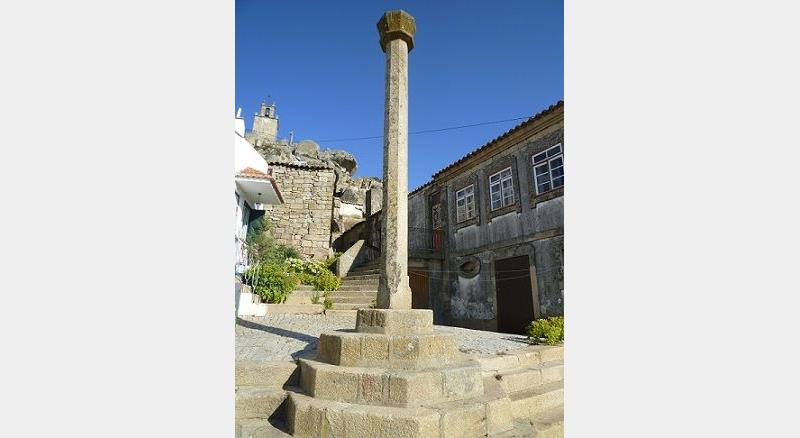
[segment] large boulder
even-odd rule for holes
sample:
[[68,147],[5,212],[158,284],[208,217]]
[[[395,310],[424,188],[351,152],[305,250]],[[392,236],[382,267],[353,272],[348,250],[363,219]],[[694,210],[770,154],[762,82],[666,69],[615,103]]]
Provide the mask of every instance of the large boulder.
[[307,157],[318,158],[319,156],[320,146],[315,142],[311,140],[302,140],[294,145],[294,154],[303,157]]
[[357,161],[354,155],[349,152],[343,150],[327,149],[320,153],[320,158],[324,160],[328,160],[352,175],[357,170]]
[[343,191],[341,198],[342,202],[363,206],[365,205],[365,192],[361,189],[353,187],[346,187]]
[[265,159],[268,162],[293,163],[294,159],[288,147],[278,144],[267,144],[257,149]]
[[352,179],[353,184],[362,189],[368,190],[374,187],[382,187],[382,180],[376,177],[366,176],[368,177],[357,177]]

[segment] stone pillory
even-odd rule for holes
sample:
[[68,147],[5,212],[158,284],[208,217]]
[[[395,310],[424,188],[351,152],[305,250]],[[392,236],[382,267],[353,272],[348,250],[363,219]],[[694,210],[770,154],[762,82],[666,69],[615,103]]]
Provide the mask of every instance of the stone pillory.
[[381,46],[385,54],[385,99],[383,161],[383,218],[381,226],[381,250],[380,263],[381,267],[377,300],[377,307],[385,309],[411,309],[412,300],[407,270],[408,260],[408,54],[413,45],[413,38],[415,31],[414,18],[404,11],[390,11],[385,13],[378,23]]

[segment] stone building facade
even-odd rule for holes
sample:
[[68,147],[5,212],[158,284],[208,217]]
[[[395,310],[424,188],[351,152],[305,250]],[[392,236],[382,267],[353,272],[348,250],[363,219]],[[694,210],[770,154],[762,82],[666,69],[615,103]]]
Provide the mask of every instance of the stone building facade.
[[431,230],[440,237],[440,259],[417,260],[418,274],[427,277],[427,291],[418,292],[428,296],[430,305],[440,321],[447,324],[508,332],[521,332],[527,323],[538,317],[563,315],[563,244],[564,132],[563,102],[559,102],[510,130],[435,174],[431,182],[410,193],[409,222],[411,227]]
[[[535,318],[563,315],[563,259],[564,129],[563,102],[558,102],[436,173],[431,181],[409,193],[408,216],[409,275],[414,308],[433,308],[435,323],[504,332],[522,332],[525,325]],[[365,241],[364,247],[380,248],[380,211],[339,238],[340,247],[360,239]]]
[[269,162],[271,173],[284,195],[285,204],[279,205],[267,205],[265,210],[274,227],[274,235],[277,241],[295,247],[304,255],[318,259],[325,258],[332,254],[331,245],[331,221],[333,210],[334,189],[336,177],[333,169],[328,167],[290,164],[275,162]]

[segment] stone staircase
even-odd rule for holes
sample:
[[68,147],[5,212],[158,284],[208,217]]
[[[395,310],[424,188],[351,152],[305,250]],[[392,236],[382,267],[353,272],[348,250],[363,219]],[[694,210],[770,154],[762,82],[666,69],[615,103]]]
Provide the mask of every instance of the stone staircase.
[[337,290],[332,292],[330,296],[333,303],[332,309],[337,310],[353,310],[361,308],[368,308],[374,305],[377,297],[378,284],[379,278],[379,269],[378,260],[359,266],[349,271],[348,275],[343,278],[341,287]]

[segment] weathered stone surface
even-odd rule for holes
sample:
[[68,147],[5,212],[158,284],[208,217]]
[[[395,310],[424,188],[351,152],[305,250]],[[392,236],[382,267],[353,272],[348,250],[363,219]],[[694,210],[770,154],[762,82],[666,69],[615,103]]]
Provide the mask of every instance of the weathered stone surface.
[[268,419],[276,413],[286,398],[286,392],[282,390],[268,389],[256,387],[239,387],[236,391],[236,395],[235,402],[237,419],[252,418]]
[[514,420],[511,408],[511,402],[506,392],[494,376],[483,377],[484,396],[480,398],[486,404],[487,414],[487,425],[489,433],[496,433],[501,431],[510,429]]
[[334,173],[333,169],[311,169],[293,165],[271,164],[271,169],[285,201],[283,205],[265,205],[265,215],[269,216],[274,228],[273,232],[276,242],[293,246],[307,256],[321,259],[330,255],[331,217],[333,207]]
[[312,140],[303,140],[293,145],[294,151],[296,155],[307,157],[318,158],[319,156],[320,147],[317,143]]
[[[417,370],[389,369],[373,367],[361,367],[337,366],[310,359],[300,359],[301,369],[301,386],[306,393],[316,398],[353,403],[398,406],[412,406],[427,403],[476,397],[483,395],[482,377],[479,368],[476,364],[462,363]],[[454,381],[459,378],[462,382]]]
[[433,315],[431,310],[427,309],[409,309],[405,310],[389,309],[359,309],[356,326],[357,331],[363,333],[377,333],[393,335],[422,334],[426,334],[433,333]]
[[393,10],[385,13],[379,21],[377,25],[380,37],[381,48],[386,52],[387,50],[387,44],[391,41],[399,39],[403,40],[407,44],[409,52],[414,46],[414,37],[416,30],[414,17],[402,10]]
[[486,408],[484,404],[479,402],[468,401],[466,402],[451,402],[437,406],[441,416],[441,438],[447,438],[482,437],[487,435],[487,427]]
[[348,151],[335,149],[327,149],[319,152],[319,158],[328,161],[341,168],[348,173],[352,175],[357,170],[357,161],[354,155]]
[[513,393],[509,395],[512,405],[512,412],[515,418],[533,418],[540,413],[563,404],[563,382],[551,382],[526,390]]
[[299,380],[299,370],[298,366],[295,362],[285,361],[258,362],[242,361],[237,361],[235,368],[235,384],[238,386],[258,386],[264,388],[280,389],[286,386],[293,385],[297,385]]
[[289,399],[288,407],[289,427],[293,437],[309,437],[386,438],[392,437],[425,438],[439,436],[439,412],[421,407],[405,408],[348,404],[333,401],[316,399],[301,394],[291,393]]
[[319,346],[319,359],[325,362],[336,365],[365,367],[370,366],[388,368],[419,368],[450,363],[457,358],[457,349],[454,336],[450,334],[436,333],[417,335],[390,335],[366,333],[339,332],[321,334]]
[[386,81],[384,131],[384,169],[383,202],[381,228],[381,253],[380,260],[382,265],[377,302],[377,308],[411,309],[411,294],[407,270],[408,258],[408,53],[413,44],[413,36],[415,29],[413,17],[402,11],[390,11],[383,16],[378,25],[381,38],[381,45],[386,55]]

